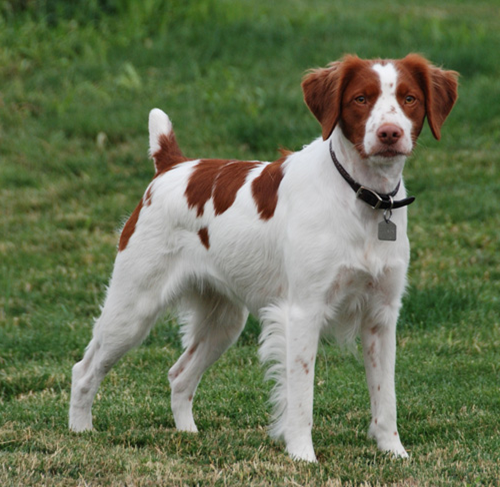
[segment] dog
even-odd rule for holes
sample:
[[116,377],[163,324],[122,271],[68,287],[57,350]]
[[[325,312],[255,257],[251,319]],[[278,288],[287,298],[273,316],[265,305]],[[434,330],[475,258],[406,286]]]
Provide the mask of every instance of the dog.
[[149,115],[150,154],[155,164],[155,176],[121,232],[116,260],[102,311],[82,360],[73,367],[69,427],[76,432],[92,429],[92,403],[101,380],[127,351],[141,342],[167,307],[175,307],[181,317],[184,352],[169,372],[172,414],[178,431],[197,432],[192,412],[193,397],[203,373],[238,339],[250,312],[261,320],[260,359],[268,364],[267,377],[275,381],[272,397],[274,408],[271,436],[284,440],[288,454],[294,459],[316,462],[312,439],[314,369],[320,335],[331,332],[343,344],[360,336],[373,415],[368,434],[376,440],[379,449],[398,457],[408,457],[397,430],[395,388],[395,331],[409,263],[409,244],[407,236],[407,206],[415,199],[406,195],[402,174],[406,158],[412,153],[426,117],[434,138],[440,139],[441,128],[457,99],[458,73],[436,67],[419,55],[411,54],[400,60],[364,60],[352,55],[305,75],[302,86],[305,102],[321,125],[323,135],[298,152],[283,152],[278,161],[270,162],[186,158],[178,146],[169,116],[155,108]]

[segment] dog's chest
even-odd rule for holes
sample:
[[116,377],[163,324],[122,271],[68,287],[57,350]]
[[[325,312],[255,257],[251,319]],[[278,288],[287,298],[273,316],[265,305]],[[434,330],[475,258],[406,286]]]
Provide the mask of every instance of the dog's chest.
[[387,247],[376,244],[353,253],[350,258],[338,267],[329,291],[328,298],[329,305],[346,309],[357,309],[362,304],[368,304],[374,301],[389,303],[395,298],[399,298],[404,291],[408,261],[395,248],[388,252]]

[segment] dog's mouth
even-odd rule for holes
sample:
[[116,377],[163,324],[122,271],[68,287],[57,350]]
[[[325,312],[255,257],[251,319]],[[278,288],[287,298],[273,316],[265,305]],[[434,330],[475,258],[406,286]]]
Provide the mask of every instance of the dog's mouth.
[[397,161],[393,160],[399,158],[406,157],[410,156],[412,152],[412,147],[409,148],[402,144],[378,144],[374,147],[370,148],[371,150],[366,151],[364,147],[359,147],[359,151],[364,158],[372,159],[379,163],[385,163],[390,164]]
[[384,149],[375,153],[374,156],[383,158],[388,159],[400,156],[409,156],[409,153],[404,152],[393,149]]

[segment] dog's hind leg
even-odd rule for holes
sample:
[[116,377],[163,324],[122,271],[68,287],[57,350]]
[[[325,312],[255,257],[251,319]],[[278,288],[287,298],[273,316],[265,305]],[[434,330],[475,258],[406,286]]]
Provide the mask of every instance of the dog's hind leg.
[[113,275],[102,311],[94,326],[93,337],[87,348],[82,360],[73,366],[69,422],[70,430],[79,431],[92,429],[92,417],[91,410],[94,397],[101,382],[112,367],[123,355],[133,347],[139,345],[146,337],[166,303],[165,287],[160,284],[166,270],[150,269],[142,263],[126,257],[120,253],[117,258]]
[[125,353],[135,346],[139,345],[146,336],[157,318],[157,313],[141,310],[136,306],[128,306],[124,309],[118,311],[108,300],[100,317],[97,321],[94,330],[94,336],[89,344],[82,360],[73,366],[69,425],[71,430],[78,431],[92,429],[92,422],[91,407],[98,388],[101,382],[112,367]]
[[192,415],[192,407],[194,395],[199,382],[203,374],[238,338],[245,325],[249,313],[242,305],[234,303],[227,298],[212,290],[205,290],[200,294],[193,293],[183,299],[182,306],[184,313],[183,337],[184,353],[170,370],[168,375],[171,386],[171,406],[177,430],[195,432],[197,428]]

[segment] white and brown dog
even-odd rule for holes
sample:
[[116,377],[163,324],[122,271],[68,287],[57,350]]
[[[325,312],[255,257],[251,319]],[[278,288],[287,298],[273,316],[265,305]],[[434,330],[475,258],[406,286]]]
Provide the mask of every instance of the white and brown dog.
[[395,330],[405,286],[409,255],[406,206],[414,200],[407,197],[402,179],[403,167],[427,118],[435,139],[457,98],[457,73],[437,68],[416,54],[400,60],[361,60],[353,55],[307,74],[302,85],[306,103],[322,125],[322,137],[295,153],[286,153],[274,163],[210,159],[187,159],[179,150],[169,118],[159,109],[152,110],[149,117],[150,151],[157,171],[141,201],[123,228],[114,269],[101,316],[97,320],[83,359],[74,366],[69,423],[73,431],[92,429],[91,407],[99,384],[112,367],[127,351],[141,342],[166,307],[176,307],[181,315],[184,352],[169,372],[173,415],[178,430],[197,432],[192,413],[193,398],[202,374],[238,339],[250,311],[262,321],[260,357],[269,364],[268,376],[277,383],[273,391],[274,417],[272,436],[284,439],[288,453],[295,459],[316,461],[312,440],[314,370],[319,337],[331,330],[342,343],[361,335],[372,414],[369,435],[376,440],[379,448],[402,458],[407,456],[397,431],[395,388]]

